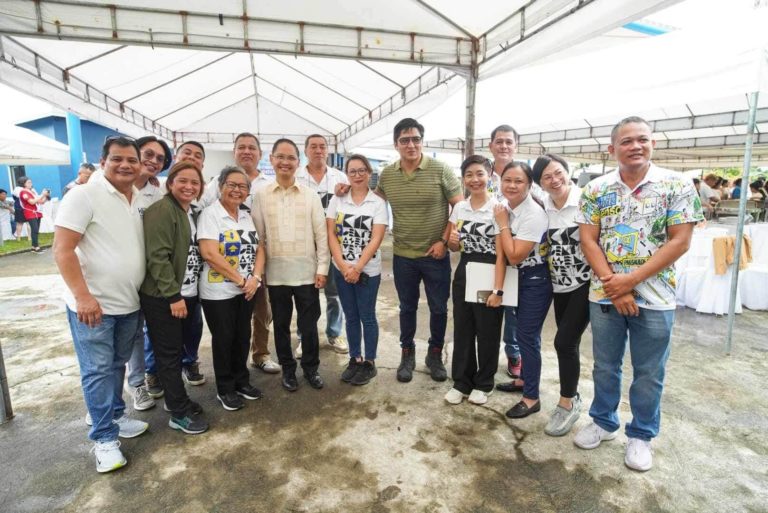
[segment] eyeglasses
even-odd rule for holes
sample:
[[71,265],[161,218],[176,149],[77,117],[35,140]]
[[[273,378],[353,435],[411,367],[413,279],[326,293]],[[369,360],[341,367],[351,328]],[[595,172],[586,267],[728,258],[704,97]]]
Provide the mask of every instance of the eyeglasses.
[[164,163],[165,159],[165,154],[156,153],[152,150],[146,150],[142,152],[142,158],[150,161],[154,160],[156,162],[160,164]]
[[299,161],[297,160],[299,159],[295,156],[291,155],[273,154],[272,157],[276,160],[282,162],[282,161],[286,161],[291,163]]
[[349,168],[351,169],[347,169],[347,175],[351,176],[360,175],[364,175],[368,173],[368,172],[367,168],[359,168],[355,169]]
[[118,141],[127,141],[136,143],[134,142],[137,140],[129,136],[119,135],[114,135],[112,136],[107,136],[104,141],[105,143],[109,142]]
[[235,190],[239,190],[243,192],[248,192],[250,188],[248,184],[239,184],[232,182],[225,182],[225,187],[229,190],[233,191]]
[[410,143],[413,143],[414,146],[421,144],[422,138],[423,137],[417,136],[413,136],[409,137],[402,137],[398,139],[398,144],[403,145],[401,146],[406,146]]

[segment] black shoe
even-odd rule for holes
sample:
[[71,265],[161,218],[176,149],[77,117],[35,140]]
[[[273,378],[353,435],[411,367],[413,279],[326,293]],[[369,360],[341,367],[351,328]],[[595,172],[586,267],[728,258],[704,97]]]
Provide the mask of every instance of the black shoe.
[[541,408],[540,401],[537,401],[533,406],[529,407],[522,400],[505,413],[508,418],[524,418],[534,413],[539,412]]
[[304,374],[305,379],[309,382],[310,386],[315,389],[322,389],[324,385],[323,381],[319,374],[316,371],[308,374]]
[[425,365],[429,368],[431,377],[435,381],[441,382],[447,380],[447,372],[442,360],[442,349],[435,347],[429,349],[428,353],[425,359]]
[[371,379],[377,375],[377,370],[373,361],[365,361],[359,365],[358,371],[354,376],[351,381],[351,385],[364,385],[369,383]]
[[347,367],[343,372],[341,376],[341,380],[349,384],[361,367],[362,363],[357,361],[355,358],[350,358],[349,363]]
[[208,423],[203,419],[199,417],[193,417],[188,415],[181,418],[171,416],[168,425],[173,429],[180,430],[188,434],[201,434],[208,430]]
[[257,388],[248,384],[248,385],[240,387],[236,389],[236,394],[246,399],[251,400],[256,400],[263,397],[262,391]]
[[[197,415],[202,414],[203,410],[202,406],[198,403],[194,401],[190,400],[189,403],[188,412],[193,415]],[[170,408],[168,407],[167,402],[164,402],[163,409],[167,412],[171,412]]]
[[194,363],[182,369],[182,375],[184,382],[190,385],[194,386],[198,386],[204,384],[206,380],[204,375],[199,372],[199,363]]
[[401,382],[410,382],[412,379],[413,370],[415,369],[415,348],[402,348],[401,361],[397,371],[397,380]]
[[514,379],[512,381],[505,383],[501,383],[497,384],[495,388],[500,391],[505,392],[511,393],[518,392],[522,392],[524,387],[523,385],[517,385]]
[[298,389],[298,383],[295,374],[283,374],[282,381],[282,385],[287,391],[293,392]]
[[217,398],[220,402],[225,410],[231,411],[235,411],[240,409],[244,407],[244,403],[242,399],[234,392],[230,392],[225,394],[217,394]]

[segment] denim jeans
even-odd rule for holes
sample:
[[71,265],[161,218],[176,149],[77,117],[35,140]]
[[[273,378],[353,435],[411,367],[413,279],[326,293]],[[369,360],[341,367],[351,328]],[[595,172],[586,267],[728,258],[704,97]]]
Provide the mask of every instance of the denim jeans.
[[594,366],[593,372],[594,388],[594,399],[590,409],[590,415],[596,424],[611,433],[619,428],[618,406],[621,398],[622,364],[628,337],[633,373],[633,377],[629,392],[629,402],[633,418],[625,427],[626,436],[648,441],[658,435],[660,423],[660,408],[666,362],[669,356],[671,335],[675,310],[651,310],[641,307],[639,316],[624,316],[618,313],[614,306],[590,303],[590,319],[592,327]]
[[152,347],[149,338],[143,313],[140,313],[140,321],[142,328],[137,334],[133,344],[131,355],[128,361],[127,380],[129,386],[134,387],[142,386],[145,381],[145,373],[156,374],[154,355],[152,351]]
[[324,294],[326,298],[326,336],[329,338],[339,337],[342,332],[343,316],[341,303],[336,280],[332,272],[329,272],[324,290]]
[[518,269],[518,306],[515,310],[516,328],[516,339],[520,347],[520,351],[523,361],[521,377],[524,381],[523,396],[530,399],[538,399],[541,370],[541,331],[549,310],[552,299],[553,291],[548,269],[544,264]]
[[352,359],[362,356],[361,346],[363,338],[365,342],[365,360],[371,361],[376,360],[379,329],[375,311],[377,296],[381,278],[380,275],[368,277],[367,283],[347,283],[340,272],[333,265],[330,273],[336,281],[339,295],[346,319],[346,332],[349,345],[349,354]]
[[504,347],[507,358],[520,358],[520,349],[516,339],[516,328],[517,326],[516,307],[507,306],[504,307],[503,336]]
[[450,294],[451,276],[450,260],[447,256],[441,259],[437,259],[430,257],[408,258],[395,255],[393,259],[394,280],[400,304],[400,342],[402,348],[415,348],[414,340],[417,323],[417,312],[420,295],[420,282],[424,280],[424,286],[430,313],[430,335],[429,344],[430,348],[443,348],[447,322],[447,305]]
[[198,362],[198,352],[203,330],[202,308],[198,296],[184,298],[188,314],[182,323],[183,331],[183,350],[181,363],[183,367],[187,367]]
[[112,421],[123,416],[125,404],[122,398],[122,389],[126,363],[131,353],[133,343],[142,326],[139,311],[123,315],[103,315],[101,323],[97,326],[92,328],[78,321],[76,313],[67,308],[68,320],[80,369],[81,383],[87,409],[94,421],[89,433],[90,440],[104,442],[117,440],[119,429]]

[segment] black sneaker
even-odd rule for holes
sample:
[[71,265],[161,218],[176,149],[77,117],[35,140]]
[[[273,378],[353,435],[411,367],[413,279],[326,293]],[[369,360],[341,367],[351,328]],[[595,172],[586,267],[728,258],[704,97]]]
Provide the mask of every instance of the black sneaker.
[[316,372],[308,373],[304,374],[305,379],[309,382],[310,386],[315,389],[322,389],[324,385],[324,382],[318,373]]
[[415,348],[402,348],[401,361],[397,371],[397,380],[401,382],[410,382],[412,379],[413,370],[415,369]]
[[171,416],[168,423],[169,427],[176,430],[180,430],[188,434],[201,434],[208,430],[208,423],[203,419],[199,417],[192,417],[187,415],[182,418]]
[[434,347],[429,349],[429,351],[425,359],[425,365],[429,368],[431,377],[435,381],[441,382],[447,380],[447,372],[442,360],[442,349],[440,348]]
[[362,364],[354,358],[350,358],[349,363],[347,367],[343,372],[341,376],[341,380],[347,383],[350,383],[359,369]]
[[[190,400],[189,403],[189,407],[188,411],[193,415],[197,415],[202,414],[203,410],[202,406],[198,403],[194,401]],[[164,402],[163,409],[167,412],[171,412],[170,408],[168,407],[167,402]]]
[[364,385],[369,383],[371,379],[377,375],[377,370],[373,361],[364,361],[359,367],[358,372],[354,376],[351,381],[351,385]]
[[257,388],[249,384],[249,385],[237,388],[236,390],[236,394],[246,399],[251,400],[257,400],[263,397],[262,392]]
[[206,381],[205,376],[199,372],[199,363],[195,363],[188,366],[182,368],[182,375],[183,379],[186,383],[190,385],[197,386],[204,384]]
[[295,374],[283,374],[282,381],[282,385],[287,391],[293,392],[298,389],[298,383]]
[[150,397],[154,399],[160,398],[164,395],[164,391],[162,387],[161,383],[157,374],[151,374],[147,373],[145,376],[145,382],[147,391]]
[[224,409],[228,411],[235,411],[240,409],[244,407],[244,403],[242,399],[234,392],[230,392],[225,394],[217,394],[217,398],[221,403]]

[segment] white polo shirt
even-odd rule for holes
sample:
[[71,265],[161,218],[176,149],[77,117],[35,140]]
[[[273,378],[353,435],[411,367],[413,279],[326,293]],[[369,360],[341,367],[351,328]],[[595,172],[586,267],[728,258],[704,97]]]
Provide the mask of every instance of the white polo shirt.
[[161,199],[165,195],[165,191],[158,186],[152,185],[151,183],[147,182],[143,188],[139,189],[136,207],[142,217],[145,210],[150,206]]
[[[246,278],[253,273],[256,255],[259,244],[259,239],[255,228],[249,210],[241,207],[238,211],[238,220],[233,219],[227,212],[218,200],[211,205],[205,208],[199,216],[197,226],[197,240],[214,240],[219,242],[219,251],[231,266],[236,268],[241,276]],[[243,293],[242,289],[211,268],[208,263],[204,261],[199,282],[199,298],[207,300],[220,300],[229,299]]]
[[[55,225],[82,234],[82,238],[75,249],[83,276],[90,292],[99,303],[105,315],[125,315],[139,310],[138,290],[145,277],[145,251],[142,220],[137,207],[139,192],[134,186],[131,203],[104,177],[75,188],[63,198],[56,217]],[[77,305],[71,291],[67,288],[64,299],[70,310],[76,311]]]
[[494,221],[494,206],[499,203],[495,198],[491,198],[486,203],[476,210],[472,208],[469,200],[463,200],[455,205],[450,216],[449,221],[457,227],[460,243],[460,252],[470,254],[496,255],[495,238],[499,231]]
[[322,179],[318,182],[310,175],[306,166],[296,170],[295,180],[302,185],[306,186],[311,190],[318,194],[322,204],[324,212],[327,212],[328,207],[331,200],[334,195],[335,187],[338,183],[347,184],[349,183],[345,174],[341,171],[330,166],[326,167],[326,172]]
[[[342,197],[332,196],[326,212],[326,218],[335,220],[335,233],[341,247],[343,259],[354,264],[358,262],[362,253],[371,240],[374,225],[388,225],[388,214],[385,201],[370,190],[360,205],[355,204],[349,192]],[[382,267],[380,250],[377,250],[373,257],[364,265],[363,272],[370,276],[376,276],[381,274]]]
[[565,293],[570,292],[589,282],[591,275],[591,269],[581,249],[578,225],[575,220],[579,212],[579,202],[582,190],[572,184],[565,205],[558,210],[548,193],[544,197],[544,205],[548,219],[547,240],[548,244],[547,259],[555,293]]
[[519,269],[544,263],[546,245],[541,243],[545,241],[548,224],[547,215],[542,207],[532,198],[531,193],[529,193],[525,200],[510,212],[509,219],[509,224],[512,236],[516,239],[525,241],[534,242],[534,246],[528,256],[516,266]]

